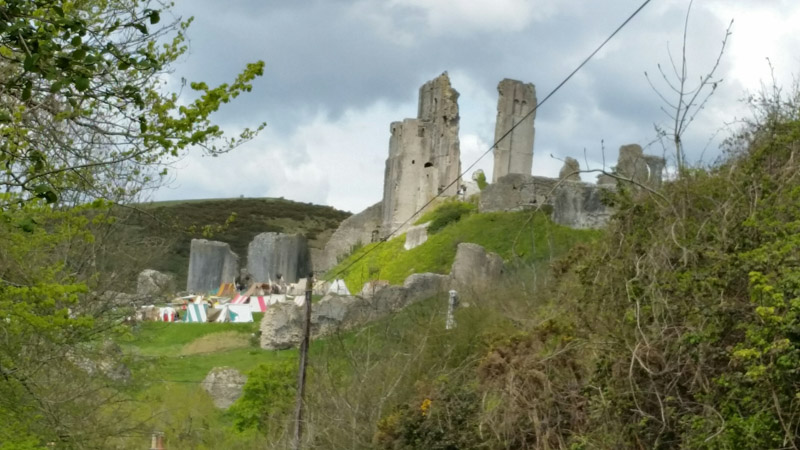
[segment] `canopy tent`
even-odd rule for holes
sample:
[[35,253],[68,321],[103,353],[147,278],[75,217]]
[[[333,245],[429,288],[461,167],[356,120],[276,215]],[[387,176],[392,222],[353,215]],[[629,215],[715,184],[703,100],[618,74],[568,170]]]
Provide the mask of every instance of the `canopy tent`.
[[328,288],[328,293],[338,295],[351,295],[345,284],[344,279],[335,279],[331,284],[329,290]]
[[232,297],[236,293],[236,289],[234,283],[222,283],[219,288],[216,294],[216,297]]
[[278,303],[282,303],[286,301],[287,296],[284,294],[271,294],[273,295],[253,296],[238,295],[231,300],[230,304],[235,305],[249,305],[252,312],[265,312],[268,306]]
[[249,305],[243,305],[225,304],[221,308],[210,310],[209,313],[209,322],[224,323],[222,322],[243,323],[254,322],[253,317]]
[[254,322],[252,313],[251,308],[246,305],[226,305],[227,309],[228,315],[230,322],[237,323],[245,323]]
[[198,322],[202,323],[207,322],[207,313],[208,305],[200,303],[191,303],[187,305],[186,312],[184,320],[186,322]]
[[267,310],[267,306],[271,304],[269,303],[270,297],[259,296],[252,296],[249,300],[249,307],[250,311],[255,312],[264,312]]
[[158,320],[166,322],[174,322],[176,319],[176,310],[171,307],[160,307],[158,313]]

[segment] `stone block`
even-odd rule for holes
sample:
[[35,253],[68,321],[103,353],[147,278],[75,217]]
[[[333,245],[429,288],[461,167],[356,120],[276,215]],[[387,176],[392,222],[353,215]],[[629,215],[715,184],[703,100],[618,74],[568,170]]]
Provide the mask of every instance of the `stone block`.
[[410,250],[426,242],[428,238],[427,229],[430,224],[430,222],[422,224],[413,226],[409,228],[406,232],[405,241],[404,246],[405,250]]
[[486,251],[482,246],[472,243],[460,243],[457,248],[456,256],[450,274],[452,281],[451,287],[458,291],[484,291],[489,289],[500,280],[504,272],[504,264],[502,259],[499,255]]
[[286,283],[294,283],[300,278],[309,274],[311,268],[308,245],[305,237],[299,234],[292,235],[272,232],[258,234],[250,243],[248,249],[247,269],[254,282],[266,282],[270,281],[277,282],[279,274]]
[[157,296],[174,293],[175,289],[174,276],[170,274],[163,273],[152,269],[145,269],[137,276],[137,295],[142,296]]
[[226,243],[201,239],[193,239],[191,243],[188,275],[187,280],[187,291],[202,293],[218,290],[221,283],[233,283],[239,271],[238,264],[238,256],[232,252],[228,244]]
[[247,377],[234,368],[228,367],[214,367],[208,374],[202,382],[201,386],[212,398],[215,407],[222,409],[228,409],[242,395],[244,385],[247,381]]

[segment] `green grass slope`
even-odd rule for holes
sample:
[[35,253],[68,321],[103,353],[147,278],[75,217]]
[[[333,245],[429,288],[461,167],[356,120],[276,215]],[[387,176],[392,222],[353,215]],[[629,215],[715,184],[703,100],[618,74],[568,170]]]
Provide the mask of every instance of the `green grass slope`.
[[[330,274],[336,274],[344,270],[344,278],[350,292],[359,292],[364,283],[371,280],[386,280],[393,284],[401,284],[406,277],[414,273],[430,272],[444,274],[448,273],[454,260],[458,244],[464,242],[476,243],[501,256],[507,262],[529,264],[551,259],[562,254],[577,243],[591,241],[599,236],[601,232],[594,230],[577,230],[555,224],[542,212],[519,211],[515,212],[471,213],[469,208],[453,207],[459,203],[447,202],[424,219],[441,224],[441,218],[447,218],[447,223],[430,235],[425,243],[411,250],[404,250],[405,234],[384,243],[375,243],[362,247],[340,263]],[[454,209],[460,210],[460,214],[453,214]]]

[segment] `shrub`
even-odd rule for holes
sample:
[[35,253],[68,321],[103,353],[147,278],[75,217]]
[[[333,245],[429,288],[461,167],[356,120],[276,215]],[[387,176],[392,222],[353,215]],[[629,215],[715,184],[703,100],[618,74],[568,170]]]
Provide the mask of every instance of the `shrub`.
[[460,220],[464,217],[478,210],[475,204],[455,201],[449,201],[442,204],[435,209],[423,215],[416,223],[419,224],[429,222],[428,232],[432,234],[436,233],[445,227]]
[[285,425],[287,416],[293,403],[296,387],[297,368],[295,362],[284,361],[279,363],[261,365],[249,373],[242,395],[230,408],[228,412],[234,421],[234,426],[240,431],[254,429],[266,435],[271,435],[279,433]]

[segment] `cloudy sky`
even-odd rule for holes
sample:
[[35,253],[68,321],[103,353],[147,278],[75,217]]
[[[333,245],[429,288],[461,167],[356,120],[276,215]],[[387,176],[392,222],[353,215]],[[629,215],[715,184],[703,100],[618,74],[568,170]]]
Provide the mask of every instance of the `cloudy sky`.
[[[269,124],[258,138],[219,158],[191,156],[177,162],[171,183],[154,194],[155,200],[233,197],[277,197],[329,205],[356,212],[380,200],[391,122],[416,116],[418,86],[446,71],[459,94],[462,167],[466,168],[491,146],[494,135],[498,81],[506,77],[534,83],[540,101],[641,4],[641,0],[299,0],[178,0],[176,15],[196,18],[189,32],[190,50],[177,67],[173,78],[216,83],[231,81],[247,62],[264,60],[266,74],[255,82],[253,91],[216,115],[216,121],[232,132],[263,122]],[[649,144],[655,137],[654,124],[668,124],[662,101],[647,82],[646,71],[669,101],[674,98],[658,73],[658,65],[670,67],[670,54],[679,60],[687,0],[654,0],[600,53],[537,112],[533,174],[556,177],[564,157],[573,156],[591,169],[614,165],[619,145],[631,143]],[[788,86],[800,71],[800,36],[795,29],[800,20],[800,3],[795,0],[696,0],[690,16],[687,55],[691,86],[712,67],[729,22],[733,19],[732,34],[718,71],[722,84],[686,134],[689,160],[713,162],[726,124],[747,114],[740,100],[770,80],[769,58],[781,83]],[[490,154],[476,165],[490,175],[493,161]],[[656,143],[646,151],[663,155],[664,149]]]

